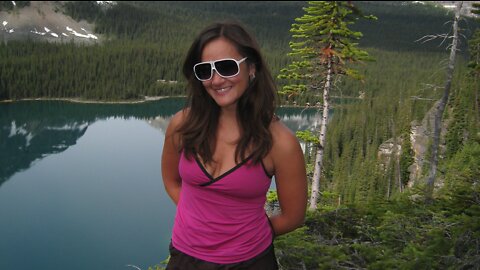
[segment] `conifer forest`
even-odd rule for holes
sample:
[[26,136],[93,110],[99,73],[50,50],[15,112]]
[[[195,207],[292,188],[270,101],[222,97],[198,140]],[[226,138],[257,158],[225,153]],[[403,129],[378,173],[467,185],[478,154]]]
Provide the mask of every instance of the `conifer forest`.
[[[329,119],[320,178],[319,197],[316,210],[309,210],[303,227],[275,239],[276,254],[281,269],[480,269],[480,18],[462,16],[458,22],[459,37],[448,100],[441,119],[436,176],[431,195],[426,181],[431,167],[435,112],[446,86],[448,61],[452,44],[452,26],[456,11],[435,6],[432,2],[427,4],[400,2],[352,2],[356,11],[366,16],[375,16],[375,20],[359,19],[348,25],[351,30],[362,33],[354,45],[368,53],[370,60],[352,63],[350,67],[358,72],[358,76],[336,76],[330,94],[333,115]],[[31,39],[0,41],[0,100],[7,101],[31,98],[55,98],[112,101],[138,100],[153,96],[184,96],[186,83],[180,72],[184,57],[197,32],[214,20],[234,19],[244,23],[258,39],[279,90],[278,105],[322,108],[322,92],[302,91],[294,93],[281,91],[291,83],[281,72],[296,60],[291,54],[292,26],[312,3],[301,1],[270,2],[256,1],[207,1],[119,2],[107,10],[90,1],[63,2],[62,12],[77,20],[84,20],[94,24],[100,39],[92,45],[70,42],[45,42]],[[315,155],[318,145],[311,132],[297,134],[304,145],[308,177],[313,177]],[[3,1],[0,10],[10,10],[9,1]],[[473,12],[480,13],[480,5],[473,5]],[[275,204],[275,194],[270,194],[269,202]],[[161,262],[150,269],[163,269]]]

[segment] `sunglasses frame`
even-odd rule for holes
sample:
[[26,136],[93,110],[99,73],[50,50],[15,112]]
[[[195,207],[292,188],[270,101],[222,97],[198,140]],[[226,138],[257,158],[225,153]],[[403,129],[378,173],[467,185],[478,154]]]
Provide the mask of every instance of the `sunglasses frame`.
[[[207,81],[212,79],[213,77],[214,71],[213,73],[214,69],[216,73],[223,78],[229,78],[237,76],[240,72],[240,64],[245,61],[248,57],[246,57],[239,60],[238,60],[231,58],[226,58],[213,61],[207,61],[198,63],[193,66],[193,69],[195,77],[200,81]],[[221,61],[225,61],[226,60],[230,60],[235,62],[237,66],[238,71],[233,75],[227,76],[222,75],[217,69],[215,65],[216,63]],[[210,73],[210,77],[207,79],[200,79],[197,75],[195,71],[195,69],[198,65],[202,65],[200,64],[210,64],[211,69]]]

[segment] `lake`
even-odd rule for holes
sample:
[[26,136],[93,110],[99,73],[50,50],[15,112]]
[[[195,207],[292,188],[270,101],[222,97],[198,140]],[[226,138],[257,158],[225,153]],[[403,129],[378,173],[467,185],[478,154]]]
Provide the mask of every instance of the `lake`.
[[[167,258],[175,207],[164,190],[161,174],[160,162],[165,130],[172,115],[184,105],[184,99],[171,98],[137,104],[85,104],[60,101],[25,101],[0,104],[0,269],[28,270],[33,269],[105,270],[114,269],[136,269],[132,266],[145,270]],[[294,131],[307,129],[319,124],[319,116],[314,109],[282,109],[278,109],[278,116]]]

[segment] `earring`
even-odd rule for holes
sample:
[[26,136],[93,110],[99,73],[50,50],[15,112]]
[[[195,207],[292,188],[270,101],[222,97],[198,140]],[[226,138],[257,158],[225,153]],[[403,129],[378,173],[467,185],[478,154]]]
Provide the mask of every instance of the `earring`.
[[250,74],[249,79],[249,83],[252,83],[255,78],[255,74]]

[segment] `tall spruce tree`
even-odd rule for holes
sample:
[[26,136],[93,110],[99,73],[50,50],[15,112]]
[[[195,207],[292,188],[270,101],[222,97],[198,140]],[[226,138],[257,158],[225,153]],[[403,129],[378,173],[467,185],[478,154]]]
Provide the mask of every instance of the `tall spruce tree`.
[[329,96],[338,77],[343,75],[358,79],[362,78],[357,71],[349,67],[350,63],[366,60],[371,60],[367,52],[359,49],[354,41],[363,37],[360,32],[353,31],[348,27],[360,18],[374,19],[375,17],[362,15],[358,9],[349,1],[310,1],[304,10],[305,14],[301,17],[296,19],[291,29],[292,39],[290,43],[291,51],[288,55],[292,56],[296,59],[286,68],[281,70],[280,79],[286,80],[287,84],[279,93],[285,95],[290,98],[301,94],[306,91],[312,91],[320,98],[320,91],[323,90],[323,106],[322,123],[318,132],[318,138],[314,172],[311,189],[310,209],[316,209],[320,190],[320,181],[326,136],[328,117],[330,106]]

